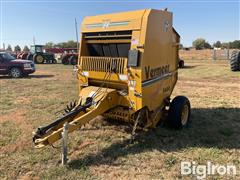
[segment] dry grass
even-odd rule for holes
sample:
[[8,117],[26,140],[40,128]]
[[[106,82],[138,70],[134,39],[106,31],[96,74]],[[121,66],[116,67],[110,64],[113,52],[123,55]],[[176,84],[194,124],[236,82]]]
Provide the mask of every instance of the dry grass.
[[[99,179],[187,179],[191,179],[191,176],[185,177],[180,176],[180,162],[189,160],[204,164],[208,161],[215,163],[225,164],[229,163],[237,166],[239,173],[240,169],[240,136],[239,132],[240,126],[240,106],[239,95],[240,85],[239,80],[240,76],[239,72],[231,72],[226,61],[213,62],[209,61],[186,61],[187,67],[179,71],[179,80],[172,96],[185,95],[190,99],[192,106],[192,123],[191,128],[177,131],[159,127],[146,133],[141,133],[133,144],[129,144],[129,134],[124,131],[127,127],[123,125],[116,125],[100,120],[97,124],[92,123],[84,128],[71,134],[70,139],[69,165],[63,168],[59,163],[60,157],[60,150],[49,147],[39,150],[33,149],[31,144],[32,132],[35,128],[56,118],[55,112],[63,108],[67,102],[77,98],[77,82],[70,66],[56,65],[37,65],[37,72],[28,78],[22,79],[11,79],[4,77],[0,77],[1,89],[0,107],[1,111],[0,122],[0,153],[0,179]],[[225,179],[227,177],[215,177]],[[240,178],[239,174],[235,179]]]

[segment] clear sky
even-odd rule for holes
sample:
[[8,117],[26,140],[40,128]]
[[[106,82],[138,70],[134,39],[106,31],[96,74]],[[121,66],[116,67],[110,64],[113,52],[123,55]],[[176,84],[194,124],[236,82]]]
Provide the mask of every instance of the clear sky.
[[160,9],[166,8],[174,14],[174,26],[181,36],[181,42],[186,46],[191,46],[193,40],[199,37],[205,38],[208,42],[212,43],[218,40],[224,42],[236,40],[239,40],[239,22],[240,0],[209,0],[198,0],[194,1],[186,0],[171,0],[167,1],[153,0],[143,0],[139,1],[135,0],[72,0],[35,0],[0,0],[1,22],[0,26],[1,48],[3,43],[14,46],[18,44],[21,46],[25,45],[29,45],[33,43],[33,36],[35,36],[36,44],[44,44],[50,41],[56,43],[69,40],[75,40],[75,28],[74,19],[76,16],[78,24],[82,21],[83,17],[98,14],[149,8]]

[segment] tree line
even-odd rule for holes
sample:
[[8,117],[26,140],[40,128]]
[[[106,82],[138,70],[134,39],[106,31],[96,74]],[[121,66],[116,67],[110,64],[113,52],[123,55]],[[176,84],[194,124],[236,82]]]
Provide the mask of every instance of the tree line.
[[[18,45],[14,46],[14,48],[13,50],[11,46],[12,45],[8,45],[6,49],[8,51],[12,52],[14,50],[15,52],[19,52],[22,51],[21,47]],[[23,49],[23,51],[27,51],[26,52],[30,51],[29,47],[26,45],[25,45]]]
[[[52,42],[48,42],[43,46],[46,48],[77,48],[77,42],[72,40],[68,40],[70,41],[57,43],[56,44]],[[11,45],[8,45],[6,49],[7,51],[11,51],[11,52],[13,51],[18,52],[23,51],[27,52],[31,50],[29,48],[26,44],[23,49],[18,45],[14,46],[14,47],[13,49]]]
[[45,48],[77,48],[77,42],[72,40],[68,40],[70,41],[57,43],[56,44],[52,42],[48,42],[45,44]]
[[[231,42],[225,42],[217,41],[211,45],[211,44],[207,42],[204,38],[198,38],[192,42],[192,46],[196,49],[198,50],[205,49],[211,49],[215,47],[217,48],[236,49],[240,49],[240,40],[236,40]],[[52,42],[48,42],[43,46],[46,48],[76,48],[77,46],[77,42],[72,40],[68,40],[70,41],[57,43],[56,44]],[[26,44],[23,49],[18,45],[17,45],[12,49],[11,45],[8,45],[7,49],[5,50],[10,51],[12,51],[19,52],[23,50],[23,51],[28,52],[29,50],[29,48]],[[184,48],[182,44],[180,44],[180,49],[182,49]]]
[[[231,42],[225,42],[217,41],[211,45],[211,44],[207,42],[204,38],[198,38],[192,42],[192,45],[195,49],[199,50],[204,49],[221,48],[226,49],[224,48],[229,49],[240,49],[240,40],[236,40]],[[180,46],[180,48],[183,48],[183,46]]]

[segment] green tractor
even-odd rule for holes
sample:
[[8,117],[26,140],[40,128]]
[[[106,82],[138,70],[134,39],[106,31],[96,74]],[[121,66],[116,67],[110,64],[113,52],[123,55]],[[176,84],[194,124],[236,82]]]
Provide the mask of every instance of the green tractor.
[[54,56],[54,54],[44,52],[43,49],[43,45],[34,45],[30,46],[30,54],[29,52],[26,58],[26,59],[31,60],[35,61],[34,62],[38,64],[49,63],[57,63],[57,61]]

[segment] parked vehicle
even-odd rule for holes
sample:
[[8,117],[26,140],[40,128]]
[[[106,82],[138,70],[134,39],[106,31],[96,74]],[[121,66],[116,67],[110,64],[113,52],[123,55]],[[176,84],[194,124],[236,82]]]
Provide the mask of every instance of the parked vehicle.
[[30,74],[35,72],[35,66],[33,61],[17,59],[9,54],[9,53],[4,52],[0,52],[0,75],[9,75],[14,78],[17,78],[29,75]]
[[78,62],[78,57],[77,53],[71,52],[67,52],[69,53],[65,53],[62,57],[62,61],[61,59],[62,63],[62,64],[67,65],[71,64],[72,65],[76,65]]

